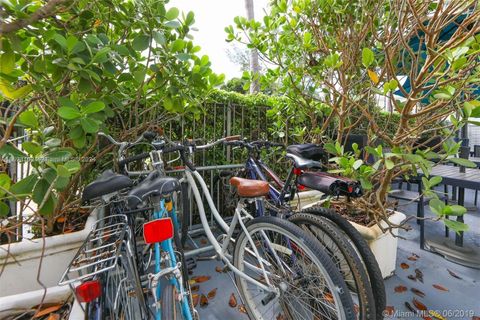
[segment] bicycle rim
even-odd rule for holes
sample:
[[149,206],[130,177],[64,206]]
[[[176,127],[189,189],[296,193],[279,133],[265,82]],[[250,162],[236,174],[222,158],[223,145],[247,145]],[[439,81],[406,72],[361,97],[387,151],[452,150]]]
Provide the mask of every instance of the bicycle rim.
[[236,275],[236,280],[239,290],[248,312],[251,317],[258,320],[269,320],[283,317],[287,319],[317,319],[320,315],[320,319],[355,319],[353,303],[342,277],[329,257],[324,253],[315,239],[290,222],[274,217],[263,217],[252,220],[247,226],[248,233],[253,241],[253,246],[244,232],[240,234],[236,244],[234,256],[234,265],[249,276],[266,284],[267,280],[260,268],[249,267],[246,263],[257,267],[261,265],[260,260],[251,253],[256,249],[263,260],[268,281],[277,291],[276,295],[267,294],[259,287]]

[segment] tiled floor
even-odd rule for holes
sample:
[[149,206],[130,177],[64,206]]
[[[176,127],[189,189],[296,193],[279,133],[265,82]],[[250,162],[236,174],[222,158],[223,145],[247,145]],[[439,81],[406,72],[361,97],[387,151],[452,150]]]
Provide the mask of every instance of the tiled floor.
[[[413,297],[432,310],[436,310],[446,319],[472,319],[472,316],[480,316],[480,270],[464,267],[448,261],[438,255],[419,249],[419,233],[417,223],[411,221],[412,231],[401,231],[400,236],[405,239],[399,239],[396,274],[386,280],[387,304],[393,307],[394,314],[385,318],[406,319],[423,319],[411,313],[405,305],[405,301],[413,306]],[[202,320],[215,320],[248,319],[238,308],[231,308],[228,303],[231,294],[234,293],[240,303],[230,274],[220,273],[215,270],[215,266],[222,266],[221,262],[214,260],[208,261],[199,261],[194,271],[194,275],[208,275],[212,277],[209,281],[200,284],[199,293],[207,295],[211,290],[218,288],[215,297],[209,301],[208,307],[197,307]],[[480,210],[468,212],[465,218],[471,229],[465,235],[465,244],[480,250]],[[442,223],[427,221],[427,238],[443,235],[444,231]],[[408,279],[408,275],[413,274],[417,268],[423,273],[424,283]],[[416,215],[416,209],[415,204],[410,204],[400,209],[408,215]],[[472,206],[474,192],[467,190],[466,195],[467,206]],[[395,292],[395,286],[405,286],[408,290],[400,294]],[[417,296],[410,290],[414,288],[424,293],[424,297]],[[416,261],[411,261],[407,259],[413,253],[417,254],[420,258]],[[440,285],[449,291],[445,291],[434,288],[433,285]],[[400,268],[400,263],[408,263],[409,269]],[[463,279],[458,279],[449,274],[449,270]],[[426,215],[431,216],[430,212],[427,207]],[[436,319],[432,315],[430,319]]]

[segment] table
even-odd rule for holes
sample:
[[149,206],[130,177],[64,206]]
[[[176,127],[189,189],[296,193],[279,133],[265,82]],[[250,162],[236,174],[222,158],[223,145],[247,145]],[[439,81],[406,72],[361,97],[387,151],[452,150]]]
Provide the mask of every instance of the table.
[[[460,167],[445,165],[435,165],[430,173],[431,176],[438,176],[442,177],[442,183],[454,187],[458,187],[458,204],[463,206],[465,198],[465,189],[480,190],[480,169],[472,168],[465,168],[464,172],[460,172]],[[463,246],[463,231],[456,234],[454,245],[445,240],[440,243],[436,242],[431,242],[427,245],[435,251],[445,256],[445,257],[464,265],[480,268],[480,255],[472,250]],[[457,217],[457,222],[464,222],[463,215]],[[472,158],[468,159],[473,161]]]

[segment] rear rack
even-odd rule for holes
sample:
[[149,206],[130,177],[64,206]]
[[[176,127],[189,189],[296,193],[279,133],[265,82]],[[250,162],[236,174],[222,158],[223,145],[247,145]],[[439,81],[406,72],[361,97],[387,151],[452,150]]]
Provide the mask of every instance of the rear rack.
[[122,214],[116,214],[98,220],[93,226],[91,231],[64,273],[58,285],[65,285],[74,283],[74,282],[94,277],[99,274],[115,268],[123,247],[131,236],[127,216]]

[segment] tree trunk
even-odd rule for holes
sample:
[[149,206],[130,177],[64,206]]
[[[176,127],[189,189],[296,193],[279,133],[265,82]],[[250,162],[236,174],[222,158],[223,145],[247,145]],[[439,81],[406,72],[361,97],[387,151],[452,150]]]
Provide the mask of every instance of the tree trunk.
[[[260,88],[257,77],[259,76],[260,72],[259,60],[258,55],[258,51],[255,49],[251,49],[250,52],[250,69],[253,75],[253,80],[250,86],[250,93],[258,93]],[[247,19],[250,20],[254,19],[254,9],[253,0],[245,0],[245,4],[247,15]]]

